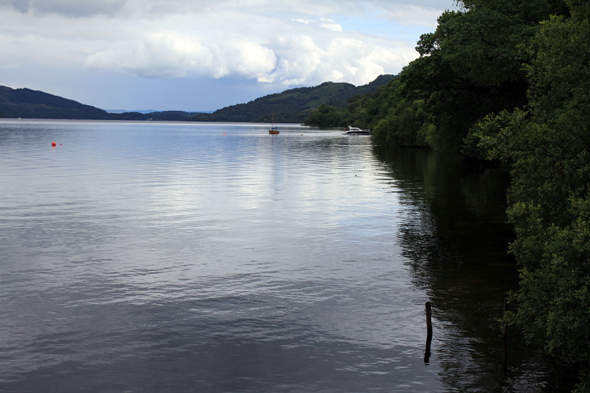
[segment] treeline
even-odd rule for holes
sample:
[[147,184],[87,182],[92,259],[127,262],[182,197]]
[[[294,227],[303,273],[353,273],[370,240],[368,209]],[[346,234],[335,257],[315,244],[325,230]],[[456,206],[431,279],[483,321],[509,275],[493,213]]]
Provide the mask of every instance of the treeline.
[[436,32],[422,35],[417,47],[420,57],[407,66],[400,76],[371,95],[351,99],[347,111],[337,111],[324,107],[308,116],[310,122],[323,125],[341,125],[343,121],[362,127],[375,128],[373,143],[382,145],[423,146],[435,150],[482,160],[493,160],[512,166],[512,181],[508,196],[509,204],[508,216],[516,231],[516,240],[509,246],[519,265],[520,289],[509,296],[514,306],[505,321],[519,326],[528,341],[542,345],[546,353],[577,376],[576,392],[590,392],[590,1],[576,0],[459,0],[460,11],[446,11],[439,17]]

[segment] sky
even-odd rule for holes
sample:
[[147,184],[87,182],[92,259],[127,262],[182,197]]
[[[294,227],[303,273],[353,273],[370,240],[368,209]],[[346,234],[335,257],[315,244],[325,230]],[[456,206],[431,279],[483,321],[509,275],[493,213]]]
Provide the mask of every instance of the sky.
[[352,83],[357,86],[367,84],[381,74],[397,74],[418,55],[414,48],[420,35],[435,30],[438,16],[446,9],[457,9],[452,0],[130,0],[0,0],[0,86],[39,90],[105,109],[211,111],[296,87],[315,86],[327,81]]

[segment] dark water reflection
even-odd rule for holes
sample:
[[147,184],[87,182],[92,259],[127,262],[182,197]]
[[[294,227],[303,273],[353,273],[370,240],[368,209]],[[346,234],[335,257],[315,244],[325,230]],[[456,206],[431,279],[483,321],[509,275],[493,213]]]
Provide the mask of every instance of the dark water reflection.
[[438,331],[445,330],[443,338],[435,341],[433,350],[443,370],[439,376],[448,390],[471,391],[551,391],[544,376],[548,368],[538,351],[525,345],[518,332],[510,331],[507,370],[503,369],[503,351],[499,319],[503,313],[503,301],[508,291],[517,289],[518,277],[513,257],[507,254],[507,245],[513,238],[513,231],[506,221],[506,189],[509,183],[508,170],[484,168],[425,150],[375,148],[374,154],[390,168],[391,177],[396,180],[396,186],[403,190],[404,202],[411,206],[399,232],[400,245],[411,269],[415,284],[427,291],[433,305],[433,313],[439,323]]

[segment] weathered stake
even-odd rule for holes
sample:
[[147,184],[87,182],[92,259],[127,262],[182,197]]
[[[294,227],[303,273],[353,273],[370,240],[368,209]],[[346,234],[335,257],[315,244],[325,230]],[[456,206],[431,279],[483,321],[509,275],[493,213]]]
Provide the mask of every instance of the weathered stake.
[[[507,374],[508,352],[508,343],[507,326],[505,322],[504,321],[502,329],[503,351],[503,359],[502,366],[503,374],[505,375]],[[503,318],[507,317],[506,316],[506,312],[508,311],[508,300],[506,297],[504,300],[503,314]]]
[[425,305],[426,312],[427,332],[426,348],[424,357],[424,361],[427,365],[429,363],[429,359],[431,354],[431,344],[433,332],[432,332],[431,309],[431,304],[428,300]]

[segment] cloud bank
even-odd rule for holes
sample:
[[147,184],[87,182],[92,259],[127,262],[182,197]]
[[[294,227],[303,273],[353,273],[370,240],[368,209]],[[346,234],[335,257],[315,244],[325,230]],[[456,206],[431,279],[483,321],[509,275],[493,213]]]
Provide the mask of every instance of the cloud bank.
[[380,75],[400,68],[415,56],[412,49],[408,47],[405,52],[393,51],[355,39],[345,38],[334,38],[321,47],[310,36],[304,35],[278,36],[265,46],[253,41],[229,41],[207,42],[188,36],[171,33],[147,34],[143,39],[115,43],[107,49],[96,52],[86,57],[84,65],[88,71],[119,70],[150,78],[185,77],[193,74],[214,78],[233,77],[254,79],[262,83],[293,85],[320,83],[327,80],[336,81],[345,81],[358,84],[368,83]]
[[17,51],[18,47],[33,54],[39,49],[23,46],[25,36],[41,37],[55,47],[57,51],[78,52],[78,57],[71,60],[82,64],[86,71],[121,71],[148,78],[187,77],[193,75],[217,78],[250,78],[262,83],[290,85],[312,84],[329,80],[339,80],[359,84],[366,83],[383,73],[395,73],[415,57],[414,43],[346,29],[347,16],[368,14],[399,24],[396,15],[407,20],[407,13],[415,14],[416,24],[433,25],[432,15],[440,13],[442,1],[426,0],[409,2],[373,1],[362,2],[343,0],[339,2],[303,0],[299,2],[255,0],[209,0],[193,1],[183,0],[94,0],[90,2],[75,0],[2,0],[0,21],[5,27],[1,42],[5,50]]

